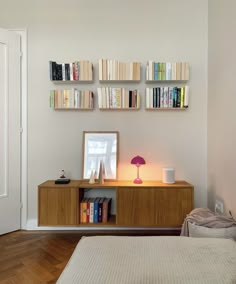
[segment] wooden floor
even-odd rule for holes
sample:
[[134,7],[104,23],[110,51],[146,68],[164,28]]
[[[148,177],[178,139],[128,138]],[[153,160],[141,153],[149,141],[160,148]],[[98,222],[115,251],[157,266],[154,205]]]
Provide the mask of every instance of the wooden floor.
[[22,284],[55,283],[69,259],[76,245],[81,237],[81,233],[67,232],[45,232],[39,231],[35,232],[21,231],[16,232],[0,236],[0,284]]
[[[85,235],[95,235],[95,232],[84,232],[72,231],[68,232],[62,231],[58,232],[52,231],[19,231],[0,236],[0,284],[50,284],[55,283],[63,270],[80,238]],[[138,235],[179,235],[179,231],[166,231],[164,232],[144,232]],[[137,231],[136,232],[124,233],[116,233],[116,235],[137,235]],[[106,235],[108,234],[115,235],[110,232],[100,232],[99,234]]]

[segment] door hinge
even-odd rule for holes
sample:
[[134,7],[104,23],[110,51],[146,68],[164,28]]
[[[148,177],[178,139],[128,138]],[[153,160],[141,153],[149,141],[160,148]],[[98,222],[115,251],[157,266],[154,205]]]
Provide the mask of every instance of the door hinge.
[[20,128],[20,133],[23,133],[23,128]]
[[24,208],[23,207],[23,203],[20,203],[20,209]]

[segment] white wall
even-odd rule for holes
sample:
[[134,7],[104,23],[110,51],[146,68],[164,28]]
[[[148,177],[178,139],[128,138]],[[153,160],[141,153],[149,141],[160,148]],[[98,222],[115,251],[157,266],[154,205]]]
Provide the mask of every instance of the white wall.
[[235,149],[236,141],[236,125],[235,108],[236,104],[235,83],[236,43],[235,32],[236,20],[235,16],[236,4],[235,0],[220,1],[222,0],[210,0],[209,3],[209,92],[208,115],[208,184],[209,206],[214,209],[214,202],[216,198],[224,202],[226,214],[230,210],[236,218],[236,187],[234,182],[236,171],[236,153]]
[[[133,179],[137,171],[130,163],[131,158],[138,154],[144,157],[147,164],[139,169],[143,179],[161,179],[161,167],[166,166],[175,166],[177,179],[183,179],[193,184],[195,188],[195,206],[202,207],[207,205],[206,171],[207,105],[207,76],[208,6],[206,0],[166,0],[126,1],[102,0],[98,1],[84,0],[18,1],[8,0],[1,3],[0,18],[0,26],[10,28],[19,28],[26,27],[28,31],[28,192],[28,219],[37,218],[37,185],[46,180],[57,178],[61,169],[65,169],[70,178],[77,179],[81,177],[82,138],[82,130],[118,130],[120,134],[120,150],[119,179]],[[144,111],[144,103],[139,111],[109,111],[103,112],[96,109],[92,112],[84,112],[54,111],[49,108],[49,89],[56,87],[49,80],[49,60],[68,62],[78,59],[90,59],[95,65],[95,80],[91,87],[95,92],[98,85],[98,59],[103,57],[129,61],[136,60],[141,61],[144,75],[144,64],[150,59],[161,61],[188,61],[190,65],[190,108],[185,111]],[[145,85],[143,75],[142,82],[132,86],[140,88],[143,103]]]

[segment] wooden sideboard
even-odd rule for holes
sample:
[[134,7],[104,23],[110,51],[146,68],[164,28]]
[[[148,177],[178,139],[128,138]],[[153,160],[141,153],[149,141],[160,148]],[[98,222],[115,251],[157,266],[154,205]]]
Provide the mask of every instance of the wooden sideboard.
[[[165,184],[160,181],[144,181],[143,184],[135,184],[130,181],[118,181],[106,182],[103,184],[90,184],[81,180],[73,180],[68,184],[56,184],[53,180],[42,183],[38,187],[38,226],[92,226],[97,227],[101,226],[124,227],[153,227],[157,228],[174,227],[181,227],[185,217],[193,208],[194,190],[194,186],[184,181],[177,181],[173,184]],[[95,190],[93,189],[114,190],[116,198],[116,211],[115,215],[111,217],[107,223],[96,223],[80,224],[80,202],[86,194],[86,190]]]

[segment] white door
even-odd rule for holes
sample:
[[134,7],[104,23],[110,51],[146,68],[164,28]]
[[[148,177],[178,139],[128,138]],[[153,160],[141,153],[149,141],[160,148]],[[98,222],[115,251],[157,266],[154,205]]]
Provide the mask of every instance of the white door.
[[21,144],[20,129],[21,124],[20,117],[21,86],[20,75],[20,35],[0,28],[0,235],[20,228],[21,206],[21,199],[20,176],[21,172],[20,167],[20,142]]

